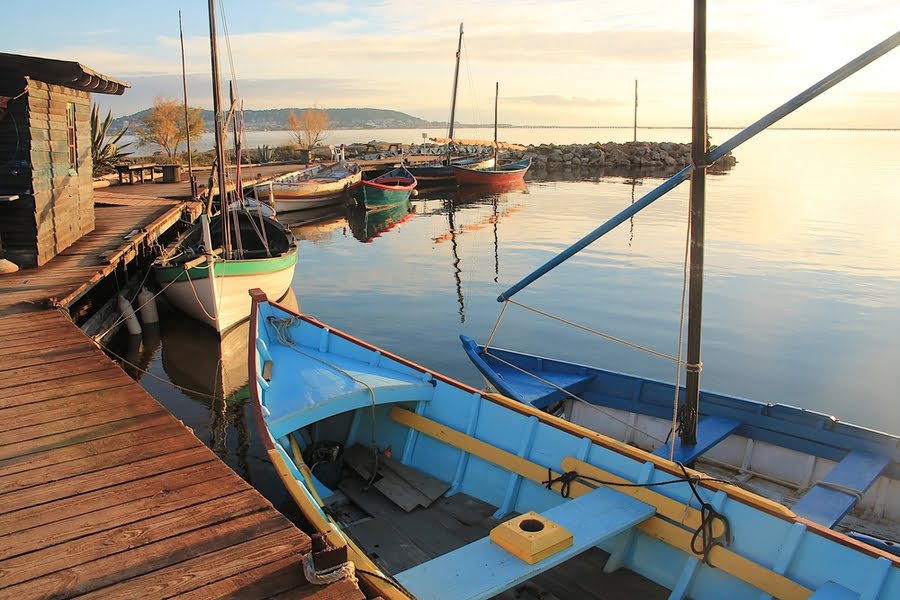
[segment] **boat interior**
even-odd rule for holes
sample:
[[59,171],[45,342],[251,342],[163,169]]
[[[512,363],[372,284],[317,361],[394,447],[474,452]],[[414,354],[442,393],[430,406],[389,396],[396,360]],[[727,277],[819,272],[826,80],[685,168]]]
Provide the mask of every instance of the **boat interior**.
[[[254,259],[280,255],[288,251],[294,243],[293,238],[278,221],[246,211],[232,211],[232,216],[237,216],[240,228],[241,244],[244,259]],[[160,258],[164,266],[168,263],[178,264],[189,261],[203,254],[202,243],[202,229],[198,224],[186,232],[178,239],[170,245],[166,252]],[[210,232],[212,240],[223,240],[223,220],[220,215],[210,219]],[[264,236],[262,227],[266,228]]]

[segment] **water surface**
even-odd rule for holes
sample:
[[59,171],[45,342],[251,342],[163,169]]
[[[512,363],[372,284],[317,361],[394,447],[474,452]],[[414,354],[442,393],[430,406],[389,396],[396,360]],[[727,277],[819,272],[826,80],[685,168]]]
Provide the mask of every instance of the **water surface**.
[[[900,204],[899,132],[767,131],[738,149],[736,169],[708,179],[702,387],[723,393],[804,407],[877,429],[899,433],[900,355]],[[402,210],[375,216],[341,212],[293,229],[300,241],[300,260],[292,288],[304,311],[335,327],[472,385],[483,383],[459,347],[460,332],[485,341],[499,314],[498,293],[661,182],[657,179],[629,179],[611,176],[567,181],[528,181],[527,186],[498,193],[447,190],[423,194]],[[676,353],[686,231],[688,188],[685,184],[517,296],[524,303],[666,353]],[[173,315],[163,325],[162,348],[150,361],[151,373],[220,399],[182,393],[146,376],[143,385],[282,508],[287,499],[265,466],[258,441],[239,394],[222,403],[234,391],[217,387],[222,371],[237,390],[245,385],[246,327],[226,339],[225,357],[238,356],[235,367],[218,365],[220,343],[201,327]],[[672,364],[511,306],[498,329],[495,344],[669,381],[676,377]],[[557,142],[622,140],[631,135],[627,130],[573,130]],[[647,132],[657,141],[684,141],[688,130]],[[734,132],[713,130],[713,142],[721,142]],[[208,357],[214,368],[200,367],[199,357]]]

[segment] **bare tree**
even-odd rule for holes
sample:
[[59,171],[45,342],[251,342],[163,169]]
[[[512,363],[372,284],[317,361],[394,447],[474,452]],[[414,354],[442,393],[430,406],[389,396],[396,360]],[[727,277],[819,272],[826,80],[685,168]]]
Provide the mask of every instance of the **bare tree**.
[[155,144],[161,147],[167,154],[170,159],[174,156],[180,144],[185,141],[189,131],[191,136],[197,136],[203,133],[205,127],[202,119],[201,108],[188,107],[188,124],[185,123],[183,104],[175,100],[158,97],[154,101],[154,105],[144,117],[142,122],[135,130],[135,134],[140,144]]
[[329,120],[327,111],[313,108],[303,111],[299,117],[291,110],[288,115],[287,128],[295,138],[297,144],[301,145],[307,148],[311,148],[324,140],[324,134],[328,127]]

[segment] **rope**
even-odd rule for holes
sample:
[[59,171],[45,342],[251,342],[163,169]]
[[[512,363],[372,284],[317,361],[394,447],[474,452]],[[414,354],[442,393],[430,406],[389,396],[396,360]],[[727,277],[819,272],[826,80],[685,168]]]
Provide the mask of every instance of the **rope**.
[[[189,273],[190,269],[185,269],[185,274],[190,285],[193,294],[197,303],[203,312],[213,323],[217,322],[217,317],[209,314],[206,309],[201,300],[200,300]],[[207,267],[193,267],[196,268],[207,268],[210,272],[208,278],[215,278],[215,273],[210,262]],[[219,290],[217,305],[221,303],[221,290]]]
[[507,298],[506,301],[551,319],[556,320],[579,329],[598,336],[650,354],[665,359],[681,364],[686,364],[678,358],[626,340],[611,335],[574,322],[552,314],[537,308],[522,303],[511,298]]
[[[116,359],[128,365],[144,375],[148,376],[181,391],[198,395],[213,400],[217,400],[217,396],[175,384],[169,380],[156,375],[150,371],[142,368],[129,361],[106,347],[101,347],[102,350]],[[100,347],[99,342],[94,342]]]
[[503,305],[496,321],[492,329],[488,339],[484,347],[486,352],[488,348],[489,348],[506,310],[507,309],[509,300],[507,299],[503,304]]
[[665,445],[668,441],[659,438],[652,434],[643,430],[632,424],[611,414],[551,381],[543,379],[537,375],[526,370],[491,353],[485,347],[484,354],[500,362],[564,393],[573,399],[583,403],[610,418],[648,437]]
[[[650,483],[624,483],[599,479],[580,474],[576,471],[568,471],[554,478],[552,470],[548,466],[548,479],[541,482],[548,490],[552,490],[554,484],[561,483],[560,494],[563,498],[570,498],[571,483],[580,479],[601,486],[636,488],[651,488],[687,482],[700,507],[701,517],[701,524],[694,532],[691,541],[691,549],[694,554],[701,556],[704,563],[710,566],[714,566],[709,561],[709,554],[714,547],[728,544],[730,537],[730,524],[728,519],[700,496],[694,482],[700,481],[718,482],[732,484],[728,480],[704,477],[691,477],[683,464],[677,462],[684,475],[684,479],[673,479]],[[723,534],[718,537],[713,535],[714,525],[717,520],[723,525]]]
[[[684,317],[686,296],[689,270],[688,265],[691,227],[690,222],[690,207],[689,205],[683,267],[683,280],[679,318],[677,353],[677,363],[673,404],[672,423],[670,434],[680,430],[678,418],[679,416],[679,397],[681,377],[681,360],[683,348]],[[673,437],[669,452],[669,461],[674,460],[675,440]]]
[[815,483],[813,487],[817,485],[850,495],[855,497],[857,502],[863,501],[862,500],[864,493],[856,489],[836,483],[821,480]]
[[303,563],[304,575],[308,582],[317,585],[324,585],[331,584],[346,578],[356,583],[355,570],[354,562],[348,561],[330,568],[322,570],[316,570],[312,550],[303,557]]

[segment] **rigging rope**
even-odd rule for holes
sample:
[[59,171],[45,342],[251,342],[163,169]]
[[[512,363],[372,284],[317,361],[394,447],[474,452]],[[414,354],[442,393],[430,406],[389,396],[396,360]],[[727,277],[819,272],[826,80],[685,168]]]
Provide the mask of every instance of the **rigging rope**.
[[546,317],[598,336],[624,345],[631,348],[645,352],[652,355],[678,363],[687,364],[676,357],[653,349],[591,328],[574,322],[537,308],[525,304],[508,297],[505,301],[516,305]]
[[627,422],[605,411],[601,408],[587,401],[566,389],[554,383],[524,369],[489,352],[487,347],[485,347],[484,354],[502,363],[562,392],[577,401],[581,402],[606,416],[611,419],[625,425],[625,426],[638,432],[653,440],[660,442],[665,445],[666,441],[652,434],[641,429],[635,425]]
[[[691,226],[690,221],[690,204],[688,204],[688,214],[683,267],[683,280],[679,318],[677,353],[677,363],[673,404],[672,423],[670,434],[674,433],[683,434],[679,422],[679,401],[683,344],[685,304],[688,281],[689,268],[688,264],[689,256]],[[670,461],[674,459],[675,439],[673,436],[669,451],[668,457]]]

